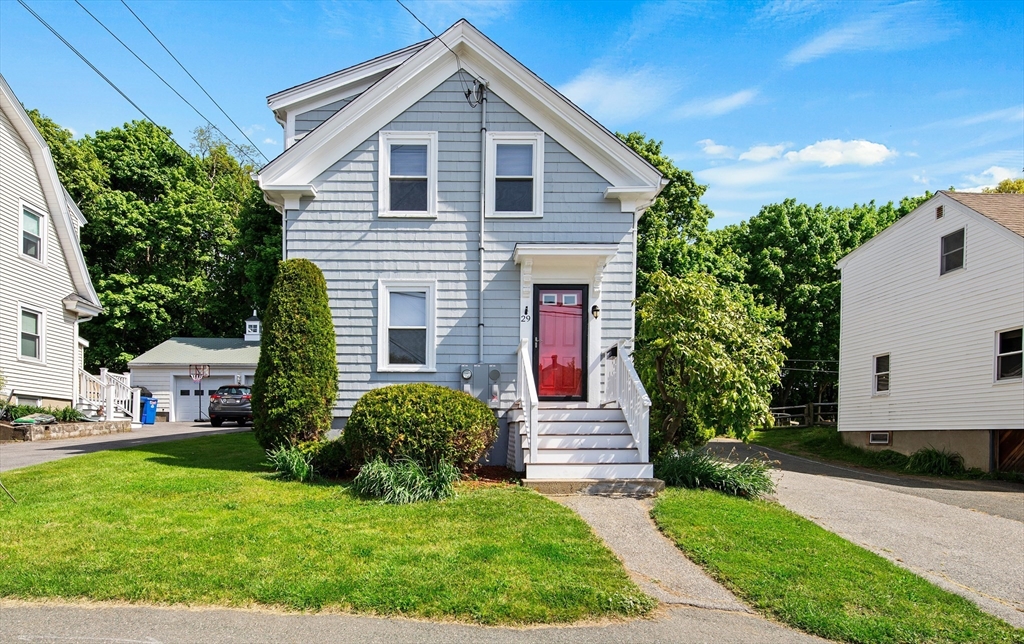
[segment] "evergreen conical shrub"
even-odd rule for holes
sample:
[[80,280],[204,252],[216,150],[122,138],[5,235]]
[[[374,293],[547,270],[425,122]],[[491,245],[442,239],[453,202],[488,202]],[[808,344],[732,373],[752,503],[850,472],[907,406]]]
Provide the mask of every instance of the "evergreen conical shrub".
[[337,371],[335,333],[323,274],[317,266],[305,259],[290,259],[280,263],[264,314],[260,356],[252,388],[253,426],[257,440],[264,449],[319,439],[329,430],[337,391]]

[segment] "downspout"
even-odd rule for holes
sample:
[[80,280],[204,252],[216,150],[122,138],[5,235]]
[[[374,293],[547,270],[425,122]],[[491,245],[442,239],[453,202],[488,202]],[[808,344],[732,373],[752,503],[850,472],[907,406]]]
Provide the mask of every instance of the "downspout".
[[486,86],[478,81],[477,90],[479,94],[479,102],[481,106],[481,144],[480,189],[479,238],[479,268],[478,281],[479,285],[478,302],[478,362],[483,363],[485,358],[484,341],[484,291],[485,287],[484,276],[484,261],[485,257],[484,238],[486,198],[486,168],[487,136]]

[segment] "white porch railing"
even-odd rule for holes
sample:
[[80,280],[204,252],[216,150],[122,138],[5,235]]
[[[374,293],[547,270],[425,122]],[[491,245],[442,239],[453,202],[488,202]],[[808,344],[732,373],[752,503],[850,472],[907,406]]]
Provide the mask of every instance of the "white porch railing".
[[537,463],[538,428],[537,415],[539,402],[532,364],[530,346],[530,342],[522,341],[518,349],[518,380],[520,391],[519,393],[524,417],[524,429],[529,441],[529,457],[526,462],[531,463]]
[[103,410],[104,420],[110,421],[115,420],[118,412],[127,416],[135,423],[139,422],[141,409],[140,398],[141,389],[129,387],[128,375],[111,373],[101,368],[99,376],[92,375],[83,369],[78,369],[79,383],[79,401],[93,410]]
[[616,355],[606,360],[605,403],[615,402],[621,408],[633,438],[639,449],[641,462],[649,462],[649,423],[651,402],[633,364],[626,341],[620,341],[615,345]]

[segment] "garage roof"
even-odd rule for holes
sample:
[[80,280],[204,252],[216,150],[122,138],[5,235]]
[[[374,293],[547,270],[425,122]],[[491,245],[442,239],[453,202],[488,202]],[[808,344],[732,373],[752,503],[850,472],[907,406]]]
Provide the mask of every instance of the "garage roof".
[[137,357],[128,363],[128,367],[153,366],[171,366],[180,367],[195,364],[245,366],[256,366],[259,358],[260,348],[260,341],[247,341],[235,338],[203,338],[175,337],[166,341]]

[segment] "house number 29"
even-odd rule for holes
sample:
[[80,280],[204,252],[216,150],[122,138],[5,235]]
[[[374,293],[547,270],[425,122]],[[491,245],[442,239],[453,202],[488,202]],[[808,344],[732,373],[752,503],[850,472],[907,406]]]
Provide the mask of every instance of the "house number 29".
[[524,308],[524,312],[522,316],[521,317],[521,322],[528,322],[532,319],[531,318],[529,314],[529,308],[528,306]]

